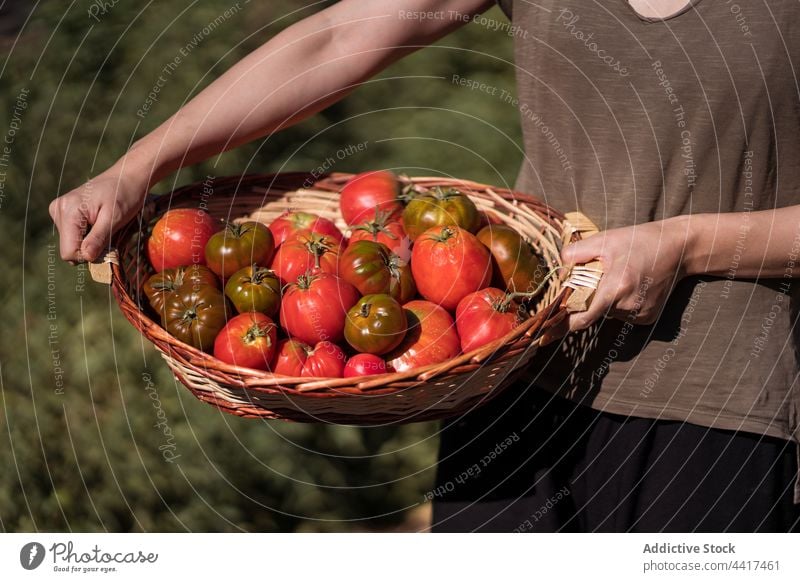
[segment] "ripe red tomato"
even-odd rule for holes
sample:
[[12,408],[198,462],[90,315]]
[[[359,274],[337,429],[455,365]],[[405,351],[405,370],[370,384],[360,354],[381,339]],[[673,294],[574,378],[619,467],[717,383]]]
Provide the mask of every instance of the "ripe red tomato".
[[399,216],[403,209],[403,205],[399,200],[400,186],[396,176],[390,171],[370,171],[355,176],[345,184],[341,191],[340,204],[341,212],[345,222],[349,225],[359,224],[369,219],[375,215],[376,210],[389,216],[394,215]]
[[314,344],[321,341],[341,341],[344,337],[343,333],[348,310],[359,300],[359,294],[355,287],[343,280],[330,274],[322,273],[315,275],[302,275],[298,277],[296,283],[289,286],[284,294],[280,309],[280,323],[289,335],[309,344]]
[[406,235],[401,221],[397,219],[391,219],[385,214],[380,213],[376,211],[375,217],[370,220],[353,227],[349,240],[350,244],[358,241],[365,240],[381,243],[392,251],[396,253],[402,249],[406,249],[410,248],[410,240]]
[[382,244],[370,241],[357,241],[349,245],[340,256],[337,273],[341,278],[355,286],[362,295],[387,293],[403,304],[414,297],[416,291],[410,266]]
[[272,258],[275,247],[273,237],[269,229],[262,224],[254,221],[249,221],[241,223],[228,223],[225,229],[213,235],[209,240],[205,248],[206,261],[210,269],[225,280],[241,269],[254,264],[261,266],[267,266]]
[[393,298],[386,294],[373,294],[362,297],[348,312],[344,330],[345,339],[349,345],[359,352],[379,355],[387,353],[399,345],[405,335],[407,328],[407,320],[401,305]]
[[360,353],[350,358],[347,362],[344,369],[343,377],[356,377],[383,374],[387,372],[386,362],[381,357],[371,354]]
[[428,230],[419,237],[413,246],[411,263],[413,276],[420,294],[426,299],[440,305],[450,311],[454,311],[461,299],[470,293],[489,286],[492,278],[491,256],[485,246],[472,234],[456,226],[439,226]]
[[271,266],[284,285],[294,283],[300,275],[308,273],[312,274],[321,272],[333,274],[337,272],[338,257],[343,247],[341,242],[328,235],[324,235],[306,230],[299,232],[279,247],[273,259]]
[[341,232],[331,220],[319,216],[311,213],[296,211],[290,211],[283,214],[274,220],[269,226],[274,238],[276,246],[279,246],[289,239],[293,237],[301,231],[309,230],[321,234],[329,236],[339,242],[343,242],[344,238]]
[[496,288],[486,288],[466,296],[459,304],[456,311],[456,324],[461,343],[461,350],[466,353],[485,345],[510,333],[521,321],[519,304],[508,299],[506,293]]
[[224,362],[236,366],[264,370],[269,369],[277,348],[277,327],[271,318],[261,313],[253,312],[239,315],[231,319],[216,337],[214,345],[214,356]]
[[412,241],[416,241],[417,237],[427,230],[436,226],[457,226],[472,233],[476,233],[480,225],[480,215],[474,203],[468,196],[453,188],[443,189],[436,187],[426,193],[412,198],[403,212],[402,218],[405,231]]
[[408,324],[407,333],[400,345],[385,357],[390,370],[401,372],[424,366],[443,362],[460,354],[460,343],[453,318],[441,307],[428,301],[415,300],[403,305]]
[[204,249],[207,242],[215,232],[219,231],[219,226],[209,214],[202,210],[196,209],[174,209],[168,211],[157,221],[147,242],[148,257],[154,269],[159,272],[165,269],[196,264],[206,264]]
[[342,377],[345,368],[346,356],[340,347],[330,342],[324,341],[318,343],[313,347],[294,339],[287,339],[279,342],[273,370],[274,374],[296,377],[318,377],[335,378]]

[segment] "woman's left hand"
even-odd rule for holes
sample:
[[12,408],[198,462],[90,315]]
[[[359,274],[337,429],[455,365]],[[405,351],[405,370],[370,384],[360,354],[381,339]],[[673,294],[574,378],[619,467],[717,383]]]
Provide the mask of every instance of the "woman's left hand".
[[685,275],[684,262],[689,236],[689,221],[682,216],[664,220],[605,231],[564,247],[561,254],[562,264],[567,265],[581,264],[599,260],[604,272],[588,310],[570,314],[563,323],[545,334],[543,345],[563,336],[568,332],[585,329],[603,317],[615,318],[637,324],[651,324],[655,322],[673,288]]

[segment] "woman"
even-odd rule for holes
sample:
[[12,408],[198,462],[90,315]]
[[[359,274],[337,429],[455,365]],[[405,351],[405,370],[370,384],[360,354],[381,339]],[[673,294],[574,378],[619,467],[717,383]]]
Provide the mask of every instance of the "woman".
[[[606,272],[589,311],[572,315],[537,358],[544,368],[524,371],[504,394],[484,408],[444,425],[434,506],[434,530],[541,531],[790,530],[798,527],[797,426],[800,415],[794,322],[797,291],[792,281],[800,248],[800,197],[798,84],[792,66],[800,51],[800,39],[791,29],[800,8],[788,0],[744,6],[721,0],[519,2],[501,2],[514,23],[519,107],[527,152],[516,187],[536,193],[561,211],[582,210],[603,233],[563,249],[567,264],[600,259]],[[92,260],[101,253],[112,231],[135,215],[148,188],[177,169],[275,131],[324,108],[397,59],[444,36],[491,6],[485,0],[418,0],[370,2],[343,1],[287,29],[233,67],[100,176],[53,202],[50,210],[59,230],[64,260]],[[555,341],[567,331],[587,330]]]

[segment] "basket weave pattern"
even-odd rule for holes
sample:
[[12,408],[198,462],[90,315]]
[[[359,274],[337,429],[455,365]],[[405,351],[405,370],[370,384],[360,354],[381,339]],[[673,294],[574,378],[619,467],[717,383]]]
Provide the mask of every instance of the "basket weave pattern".
[[[563,285],[567,273],[552,278],[532,307],[530,318],[503,339],[449,361],[409,371],[362,378],[296,378],[228,365],[172,337],[151,317],[141,287],[152,273],[145,251],[145,228],[170,208],[203,207],[214,217],[237,221],[248,219],[268,223],[286,210],[305,210],[333,220],[344,233],[348,229],[339,212],[338,193],[351,174],[332,174],[316,180],[310,174],[293,173],[222,178],[187,186],[166,195],[147,199],[140,221],[133,221],[115,235],[118,260],[111,264],[111,287],[125,317],[157,348],[179,381],[188,387],[197,398],[235,415],[246,417],[363,425],[430,420],[461,414],[494,397],[512,372],[529,363],[536,351],[540,334],[566,317],[565,304],[573,290]],[[481,211],[486,210],[522,234],[542,257],[548,270],[560,265],[559,252],[564,243],[580,239],[580,234],[566,222],[564,216],[532,196],[468,181],[438,178],[402,179],[418,188],[454,187],[469,195]]]

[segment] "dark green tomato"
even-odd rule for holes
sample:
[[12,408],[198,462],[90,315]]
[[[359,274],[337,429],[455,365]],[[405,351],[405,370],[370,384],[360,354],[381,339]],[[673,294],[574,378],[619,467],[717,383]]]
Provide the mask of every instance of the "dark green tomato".
[[212,352],[216,336],[226,323],[227,306],[225,297],[220,290],[207,286],[194,290],[189,286],[180,289],[170,295],[165,303],[163,325],[168,332],[179,340],[203,351]]
[[281,298],[281,285],[278,277],[271,269],[252,265],[235,272],[233,276],[229,278],[225,286],[225,295],[230,299],[238,313],[253,312],[259,312],[271,317],[275,316],[278,312]]
[[349,244],[339,257],[338,268],[338,276],[357,288],[362,295],[377,294],[385,293],[403,303],[412,299],[416,293],[416,289],[409,264],[393,253],[383,243],[361,240]]
[[443,189],[436,187],[427,193],[413,198],[403,211],[402,219],[405,231],[412,241],[428,229],[438,226],[455,225],[474,234],[479,229],[481,220],[480,214],[474,203],[466,195],[455,189]]
[[262,266],[268,266],[274,253],[275,248],[273,235],[267,226],[253,221],[238,223],[228,223],[223,230],[214,234],[208,241],[205,248],[206,263],[210,269],[222,278],[226,279],[242,268],[255,264]]
[[345,338],[349,345],[359,352],[379,355],[388,353],[399,345],[405,336],[407,329],[407,318],[402,306],[393,298],[386,294],[374,294],[362,297],[348,312],[344,332]]
[[530,293],[536,290],[543,280],[545,272],[541,265],[540,260],[531,247],[516,230],[508,226],[492,224],[485,227],[478,232],[477,237],[489,250],[492,256],[493,270],[493,286],[511,292]]
[[159,316],[163,317],[163,307],[168,296],[185,285],[198,289],[203,286],[209,286],[219,289],[219,281],[215,274],[205,266],[196,264],[189,266],[183,266],[171,269],[166,269],[150,277],[143,286],[143,290],[150,304]]

